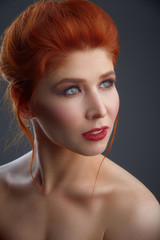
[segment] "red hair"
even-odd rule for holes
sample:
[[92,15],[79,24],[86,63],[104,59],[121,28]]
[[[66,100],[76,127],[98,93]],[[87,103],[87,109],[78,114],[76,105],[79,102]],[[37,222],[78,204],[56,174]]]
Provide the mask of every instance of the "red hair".
[[[14,104],[14,111],[17,117],[20,127],[30,140],[33,150],[31,162],[31,174],[35,183],[42,189],[35,180],[32,174],[32,166],[34,155],[34,140],[32,134],[26,126],[24,120],[21,115],[20,109],[33,97],[34,90],[37,82],[41,80],[49,66],[50,60],[52,60],[52,68],[56,70],[59,66],[63,65],[63,59],[73,51],[98,48],[102,48],[109,52],[112,57],[114,66],[115,66],[119,52],[119,48],[118,31],[112,19],[100,8],[94,4],[86,0],[68,0],[59,2],[55,1],[40,1],[32,5],[22,13],[20,15],[11,25],[6,31],[4,37],[1,49],[0,62],[0,70],[2,75],[9,83],[7,91],[12,93]],[[113,141],[114,133],[109,148],[110,149]],[[115,121],[114,129],[116,129],[117,121]]]

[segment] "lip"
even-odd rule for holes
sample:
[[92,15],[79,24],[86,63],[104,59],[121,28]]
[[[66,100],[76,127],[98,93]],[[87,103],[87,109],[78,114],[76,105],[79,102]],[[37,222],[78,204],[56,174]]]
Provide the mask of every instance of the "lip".
[[[98,141],[103,139],[107,135],[108,127],[109,126],[104,126],[100,128],[95,128],[90,130],[90,131],[83,133],[82,136],[88,140],[94,141]],[[98,131],[102,131],[100,132],[95,134],[91,134]]]

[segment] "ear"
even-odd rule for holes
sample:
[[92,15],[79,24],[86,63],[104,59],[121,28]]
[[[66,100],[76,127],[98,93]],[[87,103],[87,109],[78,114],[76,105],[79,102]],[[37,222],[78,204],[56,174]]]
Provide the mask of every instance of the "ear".
[[[32,118],[34,117],[32,113],[31,108],[29,105],[29,103],[25,102],[21,104],[20,103],[19,109],[20,111],[19,112],[22,117],[27,120]],[[16,104],[18,97],[18,92],[13,90],[11,92],[12,99],[13,98],[15,109],[16,107],[17,104]]]
[[20,108],[20,114],[23,118],[28,120],[29,119],[33,118],[34,117],[28,104],[26,103],[25,103],[21,105]]

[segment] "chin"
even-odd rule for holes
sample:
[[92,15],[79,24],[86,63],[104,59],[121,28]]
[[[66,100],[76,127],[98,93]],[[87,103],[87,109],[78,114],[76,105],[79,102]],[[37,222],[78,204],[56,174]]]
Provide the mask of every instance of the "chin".
[[103,153],[106,149],[106,143],[105,146],[101,147],[103,146],[99,147],[90,147],[86,149],[83,148],[81,151],[75,151],[78,153],[85,156],[95,156]]

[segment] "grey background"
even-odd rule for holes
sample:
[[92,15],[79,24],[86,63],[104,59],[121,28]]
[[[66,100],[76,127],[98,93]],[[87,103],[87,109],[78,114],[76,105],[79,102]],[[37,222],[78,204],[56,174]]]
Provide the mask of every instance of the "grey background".
[[[116,69],[117,77],[117,86],[120,97],[120,105],[118,131],[109,157],[115,162],[130,172],[147,186],[160,202],[160,124],[160,103],[159,99],[160,87],[160,79],[159,75],[160,63],[159,57],[160,51],[160,2],[155,0],[94,0],[92,1],[104,9],[114,20],[118,28],[120,37],[121,51]],[[0,105],[0,165],[7,163],[20,156],[31,149],[26,144],[27,140],[25,139],[22,144],[18,147],[13,146],[4,152],[4,144],[7,132],[9,137],[12,135],[11,129],[8,131],[10,120],[1,102]],[[13,20],[17,16],[30,4],[34,2],[33,0],[0,0],[0,34],[2,34],[6,28]],[[1,88],[1,100],[3,95],[5,84]]]

